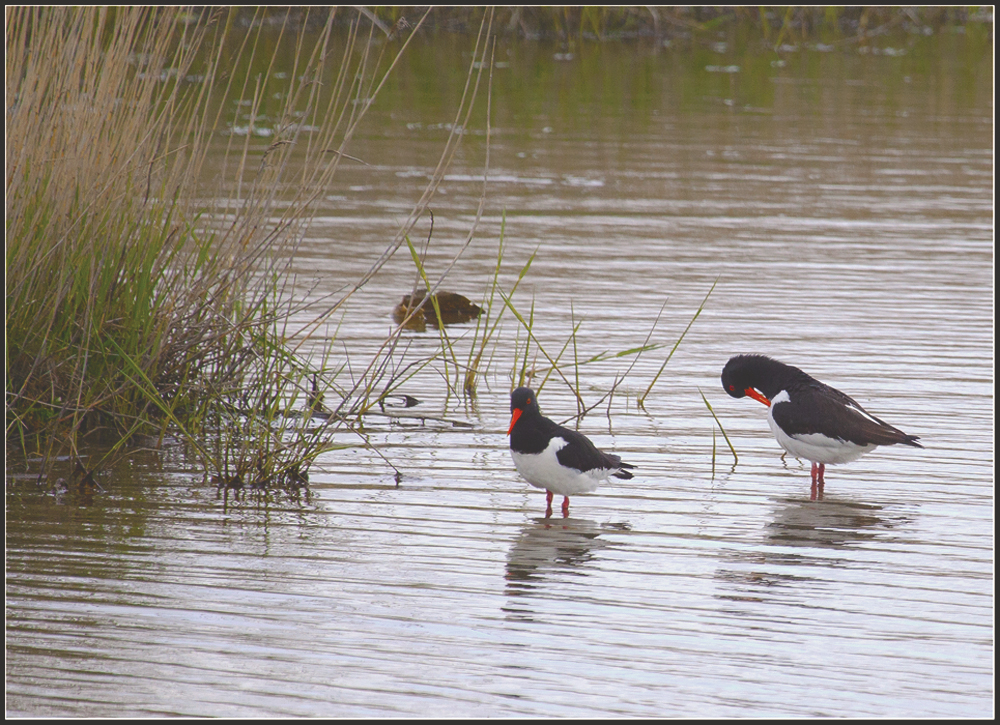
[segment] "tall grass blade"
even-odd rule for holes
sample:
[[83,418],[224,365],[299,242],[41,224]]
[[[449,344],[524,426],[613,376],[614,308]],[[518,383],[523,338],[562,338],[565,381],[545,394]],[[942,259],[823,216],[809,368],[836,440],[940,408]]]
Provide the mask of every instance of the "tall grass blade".
[[[738,456],[721,423],[717,417],[711,405],[699,387],[699,392],[709,411],[719,428],[734,457],[734,463],[738,463]],[[713,467],[715,458],[714,455],[714,441],[713,444]]]
[[657,373],[653,378],[646,390],[637,400],[637,404],[641,409],[645,409],[644,402],[662,373],[672,356],[704,308],[711,294],[714,290],[718,282],[721,277],[721,273],[716,279],[692,318],[670,351]]

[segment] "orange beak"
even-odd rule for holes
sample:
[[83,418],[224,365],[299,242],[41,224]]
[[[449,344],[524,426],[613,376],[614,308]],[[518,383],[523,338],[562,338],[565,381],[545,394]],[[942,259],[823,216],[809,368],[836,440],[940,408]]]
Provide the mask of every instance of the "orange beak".
[[771,401],[765,396],[760,393],[756,390],[752,388],[748,388],[743,392],[748,396],[770,407]]
[[523,412],[520,408],[516,408],[512,411],[512,415],[509,428],[507,434],[509,436],[515,424]]

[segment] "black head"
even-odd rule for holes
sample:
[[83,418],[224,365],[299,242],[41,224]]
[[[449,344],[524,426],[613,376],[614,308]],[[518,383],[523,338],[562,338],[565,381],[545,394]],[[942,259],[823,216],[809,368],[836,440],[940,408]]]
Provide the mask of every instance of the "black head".
[[522,413],[530,409],[538,409],[537,399],[533,389],[526,387],[520,387],[511,392],[511,413],[516,409],[520,409]]
[[540,415],[537,400],[533,390],[526,387],[520,387],[511,392],[511,410],[512,416],[509,429],[508,434],[512,431],[517,420],[526,414],[529,418]]
[[803,374],[798,369],[763,355],[749,354],[734,356],[728,361],[723,370],[721,378],[723,387],[728,394],[735,398],[742,398],[748,395],[762,402],[759,393],[768,399],[773,398],[785,387],[790,379]]
[[746,396],[745,390],[751,386],[747,379],[746,360],[751,356],[743,355],[731,357],[724,367],[721,377],[722,385],[725,391],[731,396],[735,398],[742,398]]

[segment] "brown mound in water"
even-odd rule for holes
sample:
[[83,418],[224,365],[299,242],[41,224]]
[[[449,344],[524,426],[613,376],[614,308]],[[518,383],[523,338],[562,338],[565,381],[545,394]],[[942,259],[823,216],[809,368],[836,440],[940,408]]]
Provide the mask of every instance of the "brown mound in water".
[[[482,312],[481,308],[462,295],[453,292],[439,291],[432,296],[437,301],[443,325],[447,325],[465,322],[478,318]],[[433,301],[429,300],[405,325],[406,329],[421,331],[425,330],[428,324],[435,328],[439,327]],[[412,295],[405,295],[393,311],[393,319],[396,324],[402,323],[406,316],[423,301],[426,294],[426,290],[419,290]]]

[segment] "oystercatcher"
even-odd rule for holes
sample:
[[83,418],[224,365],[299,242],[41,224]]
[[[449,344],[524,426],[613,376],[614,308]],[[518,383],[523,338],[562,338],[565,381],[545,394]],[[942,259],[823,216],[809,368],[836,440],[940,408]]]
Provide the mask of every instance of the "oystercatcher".
[[533,486],[547,490],[546,518],[551,517],[553,494],[563,495],[562,512],[564,518],[569,516],[569,496],[594,491],[601,481],[613,476],[623,479],[633,479],[633,474],[626,470],[635,467],[622,461],[619,456],[603,452],[581,433],[561,426],[541,414],[534,391],[526,386],[514,390],[511,395],[511,420],[508,432],[512,457],[518,472]]
[[801,370],[763,355],[736,355],[727,362],[721,376],[723,387],[730,396],[737,398],[748,396],[768,406],[768,423],[779,444],[789,453],[812,463],[812,496],[822,495],[825,465],[851,462],[880,445],[902,444],[922,448],[916,436],[906,434],[865,411],[860,404],[845,394],[816,380]]

